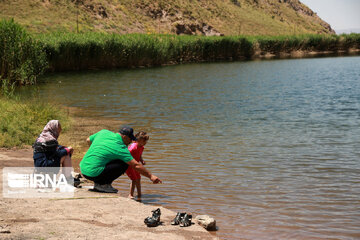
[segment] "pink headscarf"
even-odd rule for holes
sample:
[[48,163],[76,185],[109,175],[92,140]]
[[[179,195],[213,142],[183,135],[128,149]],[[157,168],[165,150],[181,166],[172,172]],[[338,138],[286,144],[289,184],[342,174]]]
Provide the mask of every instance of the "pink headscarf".
[[60,124],[58,120],[50,120],[44,128],[42,132],[39,137],[38,136],[37,142],[45,142],[53,140],[57,140],[57,139],[59,136],[59,128]]

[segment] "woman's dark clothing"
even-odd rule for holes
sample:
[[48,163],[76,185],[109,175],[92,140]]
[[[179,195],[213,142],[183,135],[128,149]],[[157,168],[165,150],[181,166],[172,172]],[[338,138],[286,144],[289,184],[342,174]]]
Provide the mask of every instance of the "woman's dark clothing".
[[68,153],[64,146],[58,145],[57,141],[48,141],[50,142],[41,143],[37,142],[33,145],[34,151],[33,156],[34,162],[34,166],[37,167],[60,167],[60,162],[62,157],[66,156]]
[[103,171],[98,176],[94,177],[90,177],[83,174],[84,177],[101,185],[106,184],[110,184],[116,179],[120,176],[125,173],[125,172],[129,166],[128,164],[121,160],[114,160],[106,164],[106,165]]

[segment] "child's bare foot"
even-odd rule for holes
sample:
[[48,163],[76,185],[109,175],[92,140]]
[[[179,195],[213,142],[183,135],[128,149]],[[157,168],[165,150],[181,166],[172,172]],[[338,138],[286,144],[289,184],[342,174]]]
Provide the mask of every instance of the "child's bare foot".
[[134,199],[134,196],[133,196],[129,194],[128,197],[128,198],[133,199]]
[[141,199],[142,195],[140,194],[138,194],[137,197],[139,199]]

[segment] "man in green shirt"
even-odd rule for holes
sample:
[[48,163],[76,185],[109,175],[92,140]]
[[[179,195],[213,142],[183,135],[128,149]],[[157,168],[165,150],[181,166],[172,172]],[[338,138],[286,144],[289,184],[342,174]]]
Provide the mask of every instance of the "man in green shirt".
[[84,177],[94,182],[94,190],[100,192],[115,193],[119,191],[111,186],[112,182],[126,171],[129,166],[133,168],[142,175],[149,178],[154,184],[163,182],[156,176],[152,174],[140,163],[133,159],[127,147],[132,141],[136,139],[133,133],[133,129],[129,127],[124,127],[120,129],[119,133],[115,133],[108,130],[104,129],[90,136],[87,141],[90,145],[90,147],[80,163],[80,169]]

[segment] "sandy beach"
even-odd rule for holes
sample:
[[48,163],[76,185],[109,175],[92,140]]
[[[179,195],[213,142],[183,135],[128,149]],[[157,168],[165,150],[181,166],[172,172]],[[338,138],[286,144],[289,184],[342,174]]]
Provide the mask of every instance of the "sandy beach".
[[3,198],[2,191],[2,169],[5,167],[29,167],[33,166],[32,157],[32,150],[28,148],[19,150],[0,150],[0,183],[1,189],[0,210],[0,239],[136,239],[211,239],[218,239],[197,224],[184,228],[170,224],[176,213],[165,208],[161,207],[161,220],[162,224],[154,228],[148,228],[143,222],[146,217],[151,216],[151,211],[159,207],[159,206],[146,205],[117,194],[107,194],[92,192],[85,188],[76,189],[74,198],[62,199],[21,199]]

